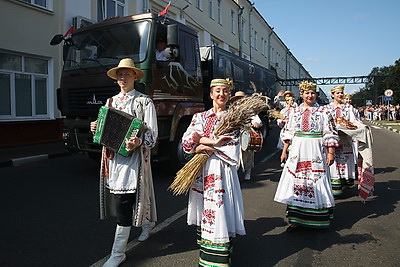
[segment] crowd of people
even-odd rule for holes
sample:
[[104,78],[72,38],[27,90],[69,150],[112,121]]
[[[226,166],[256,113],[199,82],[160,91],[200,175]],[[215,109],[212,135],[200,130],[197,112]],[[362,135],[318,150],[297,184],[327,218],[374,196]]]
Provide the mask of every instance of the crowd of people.
[[395,121],[400,120],[400,104],[394,105],[390,104],[382,105],[372,105],[360,107],[358,109],[359,114],[362,119],[370,120],[390,120]]
[[[338,118],[361,126],[360,116],[364,117],[371,107],[357,110],[351,106],[351,96],[344,94],[344,85],[331,88],[333,102],[325,106],[320,106],[317,102],[316,84],[304,81],[299,86],[302,104],[296,105],[293,92],[288,91],[279,93],[284,100],[275,103],[280,111],[278,124],[281,128],[280,139],[277,149],[281,149],[282,174],[273,200],[286,205],[286,214],[289,224],[287,233],[297,231],[303,227],[314,228],[329,228],[332,222],[336,196],[342,194],[345,189],[352,186],[357,178],[357,139],[338,131]],[[182,138],[182,146],[185,152],[208,155],[189,190],[187,224],[196,226],[197,242],[200,248],[198,266],[231,266],[232,240],[237,235],[246,235],[240,179],[238,172],[240,165],[246,173],[243,180],[250,180],[251,169],[254,165],[254,151],[242,151],[241,146],[241,129],[235,129],[228,133],[217,136],[215,130],[227,113],[229,101],[233,102],[246,95],[238,92],[232,97],[232,81],[225,79],[213,79],[210,84],[210,95],[213,105],[209,110],[194,114],[190,124]],[[106,75],[116,80],[121,92],[108,100],[106,105],[130,114],[144,122],[144,131],[139,135],[125,140],[127,150],[132,154],[128,157],[121,156],[104,146],[101,160],[100,195],[101,219],[113,214],[118,218],[111,255],[104,266],[118,266],[126,259],[125,251],[132,225],[143,228],[139,241],[146,240],[157,219],[157,214],[150,162],[150,152],[157,142],[157,121],[155,108],[150,97],[135,90],[134,81],[143,77],[143,71],[135,67],[133,60],[128,58],[121,60],[118,66],[109,70]],[[252,115],[250,128],[259,128],[262,123],[258,116]],[[98,124],[96,120],[89,125],[92,132],[96,132]]]

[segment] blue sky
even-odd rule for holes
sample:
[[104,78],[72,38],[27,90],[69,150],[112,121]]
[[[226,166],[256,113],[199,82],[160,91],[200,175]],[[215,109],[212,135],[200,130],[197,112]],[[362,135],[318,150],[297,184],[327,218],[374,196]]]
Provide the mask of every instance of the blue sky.
[[[258,11],[283,41],[297,59],[313,77],[327,77],[360,76],[368,75],[373,68],[393,65],[395,61],[400,58],[400,0],[383,0],[379,1],[365,0],[337,0],[333,1],[321,0],[253,0]],[[363,87],[364,83],[357,85],[346,85],[345,92],[352,93]],[[321,86],[321,87],[329,97],[331,86]]]

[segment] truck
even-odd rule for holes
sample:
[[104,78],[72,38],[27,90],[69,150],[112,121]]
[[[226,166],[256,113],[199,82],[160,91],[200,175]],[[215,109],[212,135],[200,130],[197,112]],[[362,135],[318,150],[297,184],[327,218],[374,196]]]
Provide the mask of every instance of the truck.
[[[241,89],[251,93],[246,76],[250,79],[259,78],[255,83],[262,93],[272,95],[274,89],[275,73],[267,70],[258,74],[259,66],[249,65],[238,56],[216,47],[209,47],[201,50],[209,50],[208,55],[204,54],[202,60],[197,31],[171,18],[152,13],[146,13],[106,20],[76,29],[68,39],[61,35],[54,36],[50,44],[54,45],[64,41],[63,50],[64,64],[59,88],[57,90],[57,106],[64,117],[62,135],[68,150],[74,152],[87,152],[90,157],[98,159],[101,151],[99,145],[93,143],[93,138],[89,130],[89,122],[96,120],[99,108],[106,103],[107,99],[119,92],[119,86],[105,74],[107,70],[117,65],[122,58],[133,58],[136,67],[144,71],[144,78],[135,82],[135,89],[150,96],[153,100],[157,112],[159,135],[158,145],[152,151],[154,161],[170,160],[172,165],[178,168],[188,160],[188,155],[181,149],[180,140],[195,113],[203,111],[210,107],[209,84],[212,78],[232,77],[235,82],[235,90]],[[165,54],[169,61],[157,61],[155,55],[157,41],[164,41],[168,44]]]

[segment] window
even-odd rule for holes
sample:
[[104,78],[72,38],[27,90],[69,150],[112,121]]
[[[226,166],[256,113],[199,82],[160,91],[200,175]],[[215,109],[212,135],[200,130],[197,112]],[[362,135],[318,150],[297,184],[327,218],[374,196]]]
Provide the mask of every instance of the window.
[[105,11],[106,9],[105,15],[106,13],[106,18],[115,17],[120,16],[121,17],[125,16],[125,9],[126,7],[125,0],[106,0],[106,6]]
[[231,33],[235,33],[235,13],[232,9],[231,12]]
[[41,7],[46,9],[51,10],[53,9],[53,0],[21,0],[19,1],[24,2],[32,5],[35,6]]
[[257,48],[257,31],[254,31],[254,47],[257,51],[258,46]]
[[265,38],[261,37],[261,54],[264,55],[265,55],[264,44],[264,39]]
[[48,61],[44,59],[0,52],[0,119],[10,120],[11,119],[44,118],[48,117],[48,81],[49,77],[48,72]]
[[201,2],[203,0],[196,0],[196,9],[197,7],[200,11],[202,9]]
[[240,28],[241,32],[241,35],[243,42],[246,42],[245,28],[246,26],[245,21],[246,20],[242,18],[241,23],[241,30]]
[[221,0],[217,0],[217,15],[218,23],[222,25],[222,21],[221,6]]
[[213,0],[209,0],[209,14],[210,18],[214,19],[212,18],[214,18],[213,5]]

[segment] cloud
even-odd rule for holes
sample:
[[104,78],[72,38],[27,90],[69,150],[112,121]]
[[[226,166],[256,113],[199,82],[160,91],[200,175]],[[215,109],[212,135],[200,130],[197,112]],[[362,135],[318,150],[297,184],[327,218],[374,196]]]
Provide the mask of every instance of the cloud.
[[307,58],[306,61],[311,62],[321,62],[324,60],[320,58]]
[[369,16],[370,18],[370,14],[358,14],[353,17],[357,20],[363,20],[368,18]]

